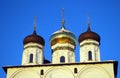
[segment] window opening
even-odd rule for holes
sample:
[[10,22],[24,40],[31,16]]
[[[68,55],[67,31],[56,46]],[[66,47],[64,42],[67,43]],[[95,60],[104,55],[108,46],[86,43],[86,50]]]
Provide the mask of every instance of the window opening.
[[88,60],[92,60],[92,52],[90,50],[88,53]]
[[44,75],[44,70],[41,70],[40,74],[43,75]]
[[76,67],[75,69],[74,67],[74,73],[77,73],[78,72]]
[[30,54],[30,58],[29,62],[32,63],[33,61],[33,54]]
[[63,56],[60,57],[60,62],[65,62],[65,57]]

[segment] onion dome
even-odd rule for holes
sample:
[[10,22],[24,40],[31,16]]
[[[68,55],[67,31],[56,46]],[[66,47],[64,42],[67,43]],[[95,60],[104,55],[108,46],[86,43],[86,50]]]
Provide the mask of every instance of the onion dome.
[[76,45],[76,39],[75,35],[71,32],[65,29],[64,24],[64,20],[62,20],[62,26],[61,30],[55,31],[57,32],[53,33],[50,39],[50,45],[52,46],[56,44],[57,43],[70,43],[74,45]]
[[80,43],[85,40],[88,39],[92,39],[99,42],[100,44],[100,36],[96,33],[92,31],[91,32],[90,26],[90,22],[88,23],[88,27],[87,31],[81,34],[78,39],[79,43]]
[[24,38],[23,43],[24,45],[31,42],[36,43],[37,43],[44,46],[45,44],[45,42],[43,38],[39,35],[37,35],[36,30],[36,15],[34,18],[34,29],[33,34],[29,35],[28,36]]
[[29,35],[26,37],[24,39],[23,43],[24,45],[31,42],[40,44],[44,46],[45,45],[45,41],[44,40],[41,36],[37,35],[36,31],[34,30],[33,34]]

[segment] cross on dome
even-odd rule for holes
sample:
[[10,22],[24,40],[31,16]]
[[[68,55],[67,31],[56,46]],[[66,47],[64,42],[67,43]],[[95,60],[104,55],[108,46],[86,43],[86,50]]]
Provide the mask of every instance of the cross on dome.
[[65,25],[64,14],[64,8],[62,8],[62,30],[66,29],[65,28],[64,23]]
[[36,23],[36,16],[34,16],[34,31],[36,31],[36,26],[37,28]]
[[90,16],[88,16],[88,31],[87,29],[88,32],[91,31],[90,26]]

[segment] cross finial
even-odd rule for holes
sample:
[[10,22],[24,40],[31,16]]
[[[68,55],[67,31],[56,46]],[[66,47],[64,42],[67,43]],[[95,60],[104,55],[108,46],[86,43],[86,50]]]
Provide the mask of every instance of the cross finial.
[[88,16],[88,25],[90,28],[90,16]]
[[36,31],[36,16],[34,16],[34,31]]
[[90,16],[88,16],[88,30],[86,31],[91,31],[90,28]]
[[62,26],[63,30],[65,27],[64,26],[65,22],[64,17],[64,8],[62,8]]
[[62,20],[64,20],[64,8],[62,8]]

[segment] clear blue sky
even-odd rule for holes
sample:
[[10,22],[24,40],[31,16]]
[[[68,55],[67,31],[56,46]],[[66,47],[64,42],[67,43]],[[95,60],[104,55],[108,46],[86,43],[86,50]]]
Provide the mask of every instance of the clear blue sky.
[[[45,58],[51,60],[51,51],[49,43],[49,39],[52,33],[60,29],[61,27],[62,12],[61,11],[63,6],[65,9],[65,27],[76,35],[76,36],[78,40],[78,36],[83,32],[86,31],[87,27],[88,15],[90,15],[91,25],[92,30],[98,33],[101,37],[101,43],[100,47],[101,53],[100,51],[102,61],[109,60],[115,60],[120,61],[120,0],[0,0],[0,78],[5,78],[5,74],[1,67],[3,66],[10,65],[21,65],[23,49],[23,41],[24,37],[30,34],[32,34],[33,30],[33,24],[34,16],[37,16],[37,33],[41,35],[45,40],[45,51],[44,49]],[[79,62],[79,45],[77,42],[76,53],[75,51],[76,57],[76,61]],[[120,74],[119,73],[117,78],[120,78]],[[120,70],[117,71],[120,73]]]

